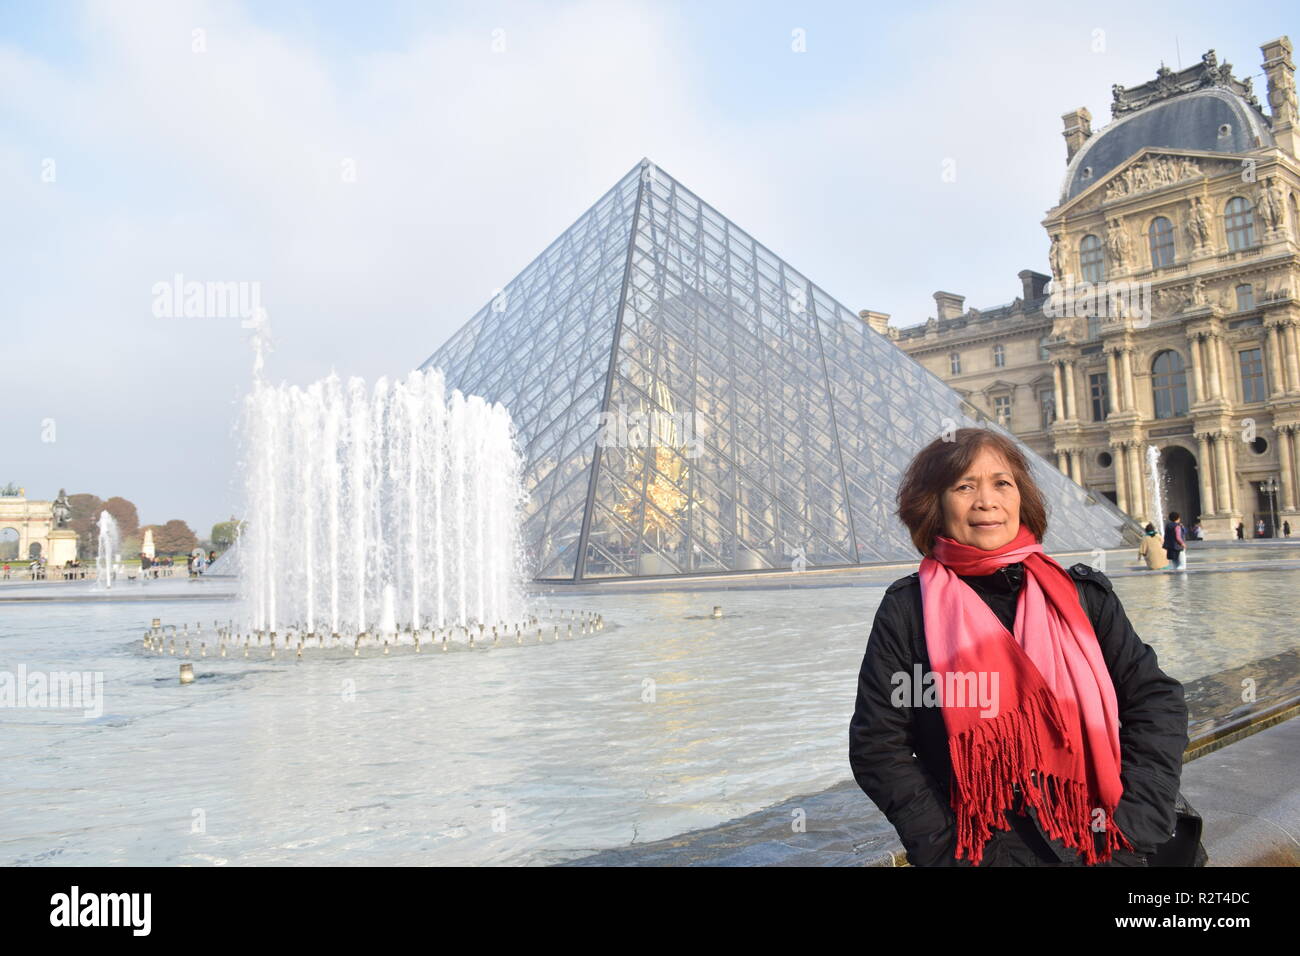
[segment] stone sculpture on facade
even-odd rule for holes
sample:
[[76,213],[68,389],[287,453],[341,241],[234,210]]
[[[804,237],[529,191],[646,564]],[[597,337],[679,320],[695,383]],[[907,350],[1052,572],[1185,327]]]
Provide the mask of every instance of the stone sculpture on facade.
[[1189,210],[1186,228],[1193,247],[1198,250],[1204,249],[1210,240],[1210,224],[1201,197],[1196,196]]
[[1219,87],[1235,93],[1258,109],[1258,101],[1253,92],[1250,79],[1239,80],[1233,76],[1231,63],[1218,64],[1216,52],[1212,49],[1203,55],[1199,63],[1176,72],[1162,64],[1153,80],[1131,88],[1116,84],[1112,85],[1112,116],[1116,117],[1139,110],[1156,102],[1199,89]]
[[1059,234],[1053,234],[1051,238],[1051,245],[1049,253],[1049,266],[1054,280],[1058,282],[1062,280],[1064,273],[1064,252]]
[[1107,201],[1120,197],[1174,184],[1201,174],[1200,166],[1196,161],[1185,157],[1153,157],[1147,161],[1133,165],[1116,177],[1107,188],[1105,197]]
[[1285,200],[1280,190],[1277,186],[1275,178],[1270,176],[1260,188],[1256,207],[1262,223],[1269,232],[1273,232],[1281,228],[1284,223]]
[[1107,247],[1114,269],[1119,272],[1126,267],[1131,249],[1130,242],[1120,220],[1118,218],[1111,221],[1107,235]]

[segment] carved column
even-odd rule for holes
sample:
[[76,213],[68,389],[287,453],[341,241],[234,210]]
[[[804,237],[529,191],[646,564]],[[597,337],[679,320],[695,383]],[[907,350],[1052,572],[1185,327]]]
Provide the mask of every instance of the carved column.
[[1118,364],[1115,351],[1113,349],[1106,352],[1107,366],[1107,391],[1109,406],[1113,413],[1121,410],[1118,398]]
[[1062,364],[1059,360],[1052,363],[1053,372],[1054,394],[1055,407],[1058,418],[1063,419],[1068,417],[1067,409],[1064,403],[1062,377]]
[[1059,472],[1068,477],[1069,473],[1068,469],[1066,453],[1063,451],[1059,450],[1056,452],[1057,466]]
[[1128,501],[1125,448],[1123,443],[1112,444],[1112,463],[1115,479],[1117,506],[1124,514],[1131,514]]
[[1146,499],[1146,490],[1141,469],[1141,459],[1140,444],[1131,441],[1128,446],[1129,471],[1131,502],[1135,510],[1135,517],[1148,516],[1148,509]]
[[1196,438],[1198,443],[1198,473],[1202,503],[1201,508],[1202,512],[1207,515],[1216,513],[1212,483],[1212,474],[1214,469],[1207,434],[1198,434]]
[[1201,333],[1196,333],[1196,338],[1192,338],[1192,354],[1196,356],[1196,373],[1197,379],[1200,383],[1200,395],[1203,402],[1209,401],[1210,393],[1210,370],[1205,368],[1205,337]]
[[1277,397],[1284,393],[1286,387],[1283,362],[1280,350],[1281,342],[1278,326],[1270,325],[1267,331],[1267,349],[1269,356],[1270,386],[1269,391],[1270,397]]
[[1219,508],[1219,512],[1226,514],[1231,510],[1230,486],[1228,476],[1227,454],[1225,448],[1225,443],[1230,439],[1228,433],[1219,431],[1214,434],[1215,474],[1215,491],[1214,496]]
[[1292,454],[1292,472],[1296,485],[1295,494],[1296,504],[1300,506],[1300,425],[1292,425],[1290,447]]
[[1083,470],[1082,451],[1079,449],[1074,449],[1071,453],[1071,476],[1073,481],[1077,484],[1083,486]]
[[1231,510],[1239,513],[1243,511],[1240,492],[1237,479],[1238,471],[1237,451],[1240,443],[1238,434],[1231,430],[1226,433],[1227,473],[1227,494]]
[[1131,411],[1136,410],[1134,376],[1132,360],[1132,355],[1135,350],[1131,347],[1126,347],[1121,350],[1119,358],[1120,362],[1123,403],[1126,410]]
[[1134,370],[1134,357],[1139,351],[1129,345],[1125,351],[1125,385],[1128,390],[1128,411],[1138,411],[1138,376]]
[[1076,422],[1078,419],[1075,390],[1075,364],[1073,360],[1068,360],[1064,366],[1066,399],[1069,407],[1069,419]]
[[1297,349],[1298,345],[1295,324],[1287,323],[1282,332],[1286,345],[1284,350],[1288,382],[1287,387],[1287,392],[1300,390],[1300,369],[1297,365]]
[[1222,396],[1219,340],[1216,334],[1210,333],[1205,336],[1204,346],[1208,351],[1209,392],[1211,397],[1216,399]]
[[1295,509],[1296,500],[1295,477],[1293,470],[1293,456],[1294,434],[1290,425],[1277,430],[1277,434],[1280,444],[1278,452],[1281,465],[1282,488],[1281,501],[1282,508],[1287,511],[1291,511]]
[[1191,403],[1194,404],[1205,399],[1205,391],[1201,358],[1199,354],[1199,336],[1192,335],[1188,338],[1191,373],[1188,380],[1191,392]]

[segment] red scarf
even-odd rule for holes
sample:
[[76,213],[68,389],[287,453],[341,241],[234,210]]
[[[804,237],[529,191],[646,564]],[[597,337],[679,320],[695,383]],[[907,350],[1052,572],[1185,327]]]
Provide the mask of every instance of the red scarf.
[[[1109,861],[1114,848],[1133,849],[1112,818],[1121,795],[1119,725],[1115,691],[1096,636],[1071,578],[1022,524],[1016,538],[999,549],[984,550],[940,536],[920,567],[924,625],[931,669],[940,679],[940,698],[953,768],[951,804],[957,818],[957,857],[979,865],[993,828],[1010,829],[1004,813],[1014,805],[1013,783],[1019,783],[1025,805],[1034,807],[1044,830],[1078,852],[1086,864]],[[985,575],[1019,561],[1027,571],[1017,601],[1013,635],[994,612],[958,575]],[[981,706],[978,693],[943,698],[948,674],[975,674],[991,693],[992,707]],[[1100,849],[1094,839],[1094,824],[1106,833]],[[964,689],[978,687],[978,679],[962,685]]]

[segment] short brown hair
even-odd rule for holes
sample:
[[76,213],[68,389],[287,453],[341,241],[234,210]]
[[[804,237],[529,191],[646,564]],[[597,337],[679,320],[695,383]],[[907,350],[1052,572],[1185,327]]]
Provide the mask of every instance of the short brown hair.
[[897,492],[898,516],[908,528],[914,545],[923,556],[929,555],[936,537],[944,531],[943,495],[963,474],[981,448],[988,447],[1007,461],[1020,494],[1020,521],[1040,542],[1048,527],[1044,496],[1033,478],[1025,455],[1014,441],[990,428],[959,428],[951,440],[937,439],[921,450],[910,462]]

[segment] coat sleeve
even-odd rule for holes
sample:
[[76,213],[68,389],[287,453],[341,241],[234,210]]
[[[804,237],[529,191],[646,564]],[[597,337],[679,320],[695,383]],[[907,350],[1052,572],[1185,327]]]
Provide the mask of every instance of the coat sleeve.
[[849,759],[856,782],[895,828],[913,866],[955,865],[956,820],[937,782],[914,755],[911,707],[893,705],[894,674],[913,675],[910,635],[900,633],[899,621],[907,617],[896,613],[897,595],[887,592],[876,614],[859,674],[855,710],[850,723]]
[[1140,853],[1150,853],[1171,838],[1176,822],[1175,805],[1180,784],[1183,758],[1188,742],[1188,712],[1181,683],[1160,670],[1155,650],[1139,639],[1109,581],[1095,572],[1090,576],[1103,590],[1089,589],[1098,639],[1116,691],[1120,731],[1122,796],[1113,815],[1116,823]]

